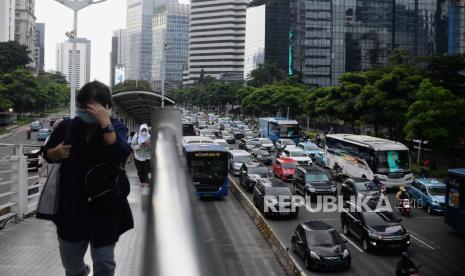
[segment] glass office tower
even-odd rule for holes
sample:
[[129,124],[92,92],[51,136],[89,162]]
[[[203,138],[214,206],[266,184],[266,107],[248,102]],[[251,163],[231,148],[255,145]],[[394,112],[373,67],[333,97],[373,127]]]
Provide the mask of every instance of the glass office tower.
[[269,63],[274,63],[279,68],[286,72],[289,72],[289,55],[290,7],[289,0],[255,0],[250,3],[247,9],[244,69],[244,78],[247,78],[248,74],[260,64]]
[[293,68],[302,73],[304,81],[312,86],[322,86],[335,85],[342,74],[347,71],[365,70],[379,64],[386,64],[388,56],[395,48],[404,48],[414,55],[423,56],[448,52],[448,33],[450,29],[448,15],[450,1],[444,0],[291,0],[291,4],[293,40]]
[[[188,39],[189,21],[190,5],[174,3],[161,6],[155,9],[153,19],[153,37],[152,78],[156,92],[161,90],[161,82],[163,75],[162,69],[165,68],[165,92],[171,91],[182,84],[182,72],[187,69],[188,55]],[[163,50],[166,44],[166,52],[163,56]]]

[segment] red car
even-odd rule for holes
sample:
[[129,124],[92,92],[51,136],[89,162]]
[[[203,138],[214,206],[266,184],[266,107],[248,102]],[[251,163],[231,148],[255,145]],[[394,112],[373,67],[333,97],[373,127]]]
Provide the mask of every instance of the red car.
[[273,171],[275,176],[280,179],[284,181],[288,180],[292,180],[293,176],[294,172],[295,174],[296,166],[299,164],[294,159],[286,157],[280,157],[282,158],[277,158],[275,163],[273,165]]

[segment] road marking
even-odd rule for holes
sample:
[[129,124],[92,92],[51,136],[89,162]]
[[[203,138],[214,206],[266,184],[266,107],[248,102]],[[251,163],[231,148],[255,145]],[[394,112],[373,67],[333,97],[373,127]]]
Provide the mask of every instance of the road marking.
[[344,234],[340,233],[341,236],[343,237],[356,248],[359,252],[364,253],[363,249],[362,249],[358,246],[350,239],[346,236]]
[[320,221],[338,221],[341,219],[337,218],[325,218],[321,219],[317,219]]
[[439,216],[413,216],[415,217],[411,217],[411,219],[443,219],[443,217]]
[[414,239],[422,244],[432,250],[436,249],[435,248],[422,240],[418,238],[414,235],[411,233],[410,232],[410,236]]

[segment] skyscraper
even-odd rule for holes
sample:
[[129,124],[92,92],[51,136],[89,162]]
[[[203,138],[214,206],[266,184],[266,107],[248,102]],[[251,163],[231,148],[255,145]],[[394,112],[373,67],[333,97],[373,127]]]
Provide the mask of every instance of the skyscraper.
[[189,73],[189,81],[186,83],[192,83],[199,79],[201,75],[210,76],[227,80],[243,80],[244,60],[245,32],[247,0],[225,0],[221,1],[197,0],[192,0],[190,17],[189,40],[189,61],[188,65]]
[[110,54],[110,82],[111,86],[115,86],[115,73],[117,69],[124,72],[125,68],[127,55],[127,38],[125,29],[120,29],[113,32],[112,41],[112,50]]
[[448,34],[451,30],[448,20],[448,10],[454,0],[342,0],[338,1],[324,0],[291,0],[292,13],[293,61],[294,69],[302,73],[304,81],[312,86],[324,86],[337,84],[339,78],[345,71],[352,71],[365,70],[379,64],[386,64],[390,53],[397,48],[405,48],[411,55],[420,56],[447,53],[448,49]]
[[287,73],[289,70],[289,49],[290,11],[290,7],[289,0],[264,0],[260,1],[252,1],[247,9],[245,45],[244,74],[245,79],[250,72],[258,67],[258,65],[266,63],[274,63],[279,68]]
[[45,28],[45,24],[43,23],[36,23],[35,28],[35,36],[34,40],[35,46],[35,56],[34,54],[37,72],[43,71],[44,69],[44,48]]
[[448,54],[465,54],[465,2],[457,0],[452,2],[448,12],[448,25],[449,29],[448,34]]
[[127,0],[127,22],[126,26],[127,34],[127,45],[126,74],[128,79],[150,80],[151,60],[152,52],[151,23],[154,5],[154,0]]
[[127,47],[126,72],[126,79],[136,79],[150,81],[151,77],[152,55],[152,20],[154,7],[169,3],[177,3],[177,0],[127,0],[127,21],[126,25],[127,37]]
[[[182,84],[182,74],[183,70],[187,69],[188,53],[188,39],[189,21],[190,5],[174,4],[166,4],[155,9],[153,20],[153,45],[152,68],[152,77],[155,90],[161,90],[161,82],[163,75],[162,70],[164,66],[165,87],[165,91],[169,91],[175,89],[178,85]],[[166,46],[165,55],[163,53]]]
[[21,44],[26,46],[30,52],[31,64],[32,67],[35,67],[35,60],[34,56],[35,52],[35,44],[34,40],[35,36],[35,22],[36,18],[34,14],[35,10],[35,0],[16,0],[15,7],[15,41]]
[[[84,38],[77,38],[76,47],[76,76],[75,83],[77,88],[81,88],[85,84],[90,81],[91,55],[91,41]],[[69,84],[71,82],[72,66],[72,43],[71,39],[66,41],[61,43],[57,43],[56,52],[56,71],[58,71],[65,75]]]
[[3,42],[10,41],[14,40],[15,30],[15,0],[4,0],[0,1],[0,42]]

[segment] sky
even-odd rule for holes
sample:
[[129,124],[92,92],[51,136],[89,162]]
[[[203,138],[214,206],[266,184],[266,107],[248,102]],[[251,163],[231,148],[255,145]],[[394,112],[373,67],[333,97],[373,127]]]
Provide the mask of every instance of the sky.
[[[88,6],[78,12],[78,37],[84,37],[90,40],[92,45],[91,60],[91,80],[96,79],[109,85],[110,65],[111,39],[113,31],[119,29],[124,29],[126,24],[126,0],[108,0],[105,2]],[[41,23],[45,23],[45,70],[50,70],[55,71],[56,63],[55,50],[56,52],[56,44],[66,40],[65,32],[73,30],[73,11],[54,0],[35,0],[35,8],[36,22]],[[179,3],[189,3],[189,0],[180,0]]]

